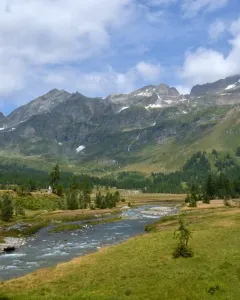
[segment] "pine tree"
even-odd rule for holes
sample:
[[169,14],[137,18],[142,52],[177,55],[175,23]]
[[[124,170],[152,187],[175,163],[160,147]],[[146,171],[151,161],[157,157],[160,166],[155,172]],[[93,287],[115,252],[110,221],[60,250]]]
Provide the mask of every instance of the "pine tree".
[[193,253],[191,249],[188,244],[189,240],[192,236],[191,232],[187,226],[186,225],[184,220],[181,215],[181,217],[179,219],[179,227],[174,233],[174,239],[175,237],[178,241],[178,243],[175,248],[173,254],[173,258],[177,258],[182,257],[186,258],[194,256],[193,255]]
[[114,195],[116,203],[120,202],[120,198],[121,199],[119,191],[116,191]]
[[100,209],[104,208],[102,207],[103,205],[103,197],[100,191],[96,194],[95,203],[95,207]]
[[10,221],[12,219],[13,215],[13,211],[12,196],[8,194],[5,194],[3,197],[1,212],[1,219],[6,222]]
[[210,199],[214,199],[215,195],[215,193],[216,189],[214,180],[212,174],[209,174],[207,179],[206,186],[206,194],[209,198]]
[[59,166],[57,163],[53,168],[52,172],[50,174],[50,183],[49,181],[51,188],[52,186],[53,193],[56,193],[57,186],[59,182],[60,178],[60,171]]
[[77,210],[79,207],[78,199],[78,195],[76,191],[70,191],[67,195],[67,209],[72,210]]

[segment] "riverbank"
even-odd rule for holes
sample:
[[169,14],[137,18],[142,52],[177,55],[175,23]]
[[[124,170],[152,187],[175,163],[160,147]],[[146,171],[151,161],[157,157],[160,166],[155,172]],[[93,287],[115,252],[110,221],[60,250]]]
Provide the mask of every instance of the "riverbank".
[[178,225],[176,220],[170,220],[166,218],[165,222],[159,221],[152,232],[129,240],[119,245],[105,248],[96,253],[72,260],[71,262],[60,264],[55,267],[47,269],[42,269],[19,279],[8,281],[0,285],[0,295],[10,300],[31,300],[44,299],[48,300],[77,299],[101,300],[118,299],[146,300],[159,299],[165,300],[174,299],[184,300],[189,299],[193,300],[206,299],[222,299],[234,300],[239,298],[240,294],[239,282],[240,278],[240,242],[239,238],[240,222],[240,208],[219,207],[221,208],[196,209],[186,212],[185,218],[188,223],[193,237],[189,242],[195,254],[193,258],[185,259],[173,259],[171,254],[173,250],[175,242],[173,234]]

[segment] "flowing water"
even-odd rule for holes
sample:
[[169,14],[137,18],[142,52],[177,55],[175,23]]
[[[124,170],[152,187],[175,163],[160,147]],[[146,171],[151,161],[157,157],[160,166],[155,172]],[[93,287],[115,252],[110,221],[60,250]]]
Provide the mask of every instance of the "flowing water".
[[[167,215],[171,215],[176,213],[178,209],[174,207],[153,206],[144,206],[137,208],[131,208],[119,214],[124,218],[117,222],[101,224],[93,226],[85,226],[86,228],[70,232],[65,232],[53,233],[49,232],[50,227],[46,227],[39,231],[35,238],[29,239],[26,245],[15,251],[9,254],[0,255],[0,281],[2,281],[21,276],[40,268],[52,266],[64,261],[96,251],[101,247],[119,243],[144,232],[145,225],[151,224],[153,221]],[[71,223],[84,224],[84,221]]]

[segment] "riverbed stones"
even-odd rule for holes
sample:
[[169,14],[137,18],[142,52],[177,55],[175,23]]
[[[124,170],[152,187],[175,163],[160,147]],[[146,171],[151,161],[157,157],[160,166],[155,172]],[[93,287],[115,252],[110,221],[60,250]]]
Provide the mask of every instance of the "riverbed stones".
[[13,251],[19,248],[25,244],[26,243],[26,239],[21,238],[17,238],[7,237],[5,238],[4,239],[4,243],[0,244],[0,253],[4,253]]

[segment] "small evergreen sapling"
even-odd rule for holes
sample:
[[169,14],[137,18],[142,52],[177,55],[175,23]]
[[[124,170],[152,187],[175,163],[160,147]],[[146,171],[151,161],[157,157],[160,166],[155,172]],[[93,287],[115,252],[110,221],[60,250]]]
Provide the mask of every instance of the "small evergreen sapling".
[[178,240],[178,242],[176,246],[175,247],[173,254],[173,258],[177,258],[182,257],[186,258],[191,257],[193,256],[193,252],[189,246],[188,245],[189,240],[192,236],[191,232],[187,227],[183,218],[184,217],[180,217],[179,220],[179,227],[174,233],[174,238]]

